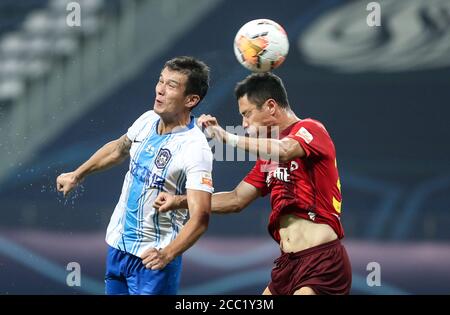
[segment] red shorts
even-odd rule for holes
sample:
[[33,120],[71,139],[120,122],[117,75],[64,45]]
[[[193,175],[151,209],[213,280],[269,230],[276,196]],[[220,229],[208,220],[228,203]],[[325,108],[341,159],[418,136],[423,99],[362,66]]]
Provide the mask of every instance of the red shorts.
[[300,251],[293,253],[282,253],[280,257],[274,261],[275,265],[271,274],[271,280],[269,287],[270,292],[275,295],[292,295],[294,292],[302,287],[309,287],[314,290],[316,294],[326,294],[339,295],[349,294],[352,280],[351,265],[346,250],[338,239],[333,241]]

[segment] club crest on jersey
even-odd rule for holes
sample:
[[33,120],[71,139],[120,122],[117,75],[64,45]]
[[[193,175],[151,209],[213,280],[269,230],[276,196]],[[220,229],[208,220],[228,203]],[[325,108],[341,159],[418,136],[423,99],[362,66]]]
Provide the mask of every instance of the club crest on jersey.
[[156,158],[155,159],[155,164],[158,169],[162,169],[166,166],[169,161],[171,157],[171,152],[167,149],[160,149]]

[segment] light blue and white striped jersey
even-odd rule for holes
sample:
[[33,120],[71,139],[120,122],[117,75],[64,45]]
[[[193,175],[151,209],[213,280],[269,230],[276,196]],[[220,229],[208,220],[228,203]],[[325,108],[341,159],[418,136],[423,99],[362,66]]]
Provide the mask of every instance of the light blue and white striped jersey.
[[106,242],[112,247],[130,253],[139,257],[146,250],[153,247],[158,248],[164,248],[176,237],[188,218],[188,209],[181,209],[160,213],[152,206],[158,194],[163,191],[175,194],[186,194],[186,189],[200,190],[213,193],[211,174],[212,168],[212,155],[211,150],[203,133],[196,125],[193,116],[189,125],[164,135],[158,135],[157,130],[160,117],[153,111],[148,111],[138,118],[128,130],[127,136],[132,142],[130,153],[130,165],[125,177],[120,198],[116,206],[107,229]]

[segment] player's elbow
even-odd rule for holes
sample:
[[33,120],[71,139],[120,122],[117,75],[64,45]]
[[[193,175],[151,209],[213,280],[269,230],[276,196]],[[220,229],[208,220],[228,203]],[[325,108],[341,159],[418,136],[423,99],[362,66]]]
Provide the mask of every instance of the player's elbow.
[[246,205],[243,199],[239,197],[235,191],[235,193],[234,202],[232,203],[231,210],[232,213],[238,213],[242,211],[245,207]]
[[272,140],[272,146],[274,146],[273,150],[270,151],[272,151],[270,154],[272,160],[276,161],[283,162],[286,160],[287,156],[287,148],[283,142],[278,140]]
[[279,151],[279,154],[278,159],[280,163],[284,163],[290,161],[292,158],[290,153],[288,149],[286,148],[281,147]]
[[210,214],[211,213],[205,212],[201,212],[190,218],[193,220],[199,232],[204,233],[207,229],[209,224]]
[[119,140],[112,141],[111,144],[111,149],[112,147],[111,154],[111,158],[114,162],[119,163],[123,162],[129,155],[129,148],[125,145],[124,145],[122,139],[117,139]]
[[245,207],[245,205],[241,203],[237,202],[239,203],[236,203],[233,207],[231,212],[234,213],[238,213],[242,211]]
[[287,143],[281,141],[280,143],[279,150],[279,154],[278,159],[280,163],[283,163],[288,162],[294,158],[296,157],[296,153],[295,148],[292,147],[292,146]]
[[126,158],[127,156],[118,151],[113,151],[111,155],[110,154],[110,159],[113,164],[119,164],[123,162]]
[[280,153],[279,159],[278,159],[280,163],[284,163],[289,161],[288,157],[286,156],[288,155],[281,155]]

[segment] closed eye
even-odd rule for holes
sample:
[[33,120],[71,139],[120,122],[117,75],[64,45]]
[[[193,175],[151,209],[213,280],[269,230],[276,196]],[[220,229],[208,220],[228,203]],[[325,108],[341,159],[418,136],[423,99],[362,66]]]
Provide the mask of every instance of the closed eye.
[[243,116],[246,118],[248,118],[250,115],[252,111],[252,110],[248,111],[247,111],[243,113]]

